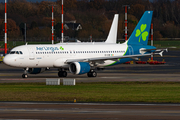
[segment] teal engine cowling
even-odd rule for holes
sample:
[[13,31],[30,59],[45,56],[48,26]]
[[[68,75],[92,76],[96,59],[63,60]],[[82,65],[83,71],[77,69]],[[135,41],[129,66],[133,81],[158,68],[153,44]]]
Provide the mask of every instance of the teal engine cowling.
[[89,63],[85,62],[74,62],[70,64],[69,69],[71,73],[81,75],[79,74],[84,74],[89,72],[91,67],[90,67]]

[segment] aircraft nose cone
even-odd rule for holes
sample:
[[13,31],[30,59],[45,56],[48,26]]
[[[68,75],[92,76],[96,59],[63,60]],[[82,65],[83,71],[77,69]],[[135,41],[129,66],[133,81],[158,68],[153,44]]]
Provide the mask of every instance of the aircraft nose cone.
[[9,55],[6,55],[3,60],[3,64],[4,63],[7,65],[11,65],[12,64],[12,60]]
[[8,66],[9,60],[7,58],[7,57],[6,55],[3,59],[3,63],[7,64]]

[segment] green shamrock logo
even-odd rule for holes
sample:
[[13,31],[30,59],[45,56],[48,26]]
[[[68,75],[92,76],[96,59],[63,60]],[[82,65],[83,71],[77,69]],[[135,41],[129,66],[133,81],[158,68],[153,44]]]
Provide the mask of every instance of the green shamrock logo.
[[[148,26],[146,24],[142,24],[139,31],[139,29],[136,30],[136,35],[134,36],[139,37],[139,43],[141,39],[141,36],[142,36],[142,39],[143,41],[146,41],[147,37],[149,33],[147,31],[144,31],[146,28]],[[140,37],[139,36],[140,36]]]
[[64,49],[61,45],[60,50],[64,50]]

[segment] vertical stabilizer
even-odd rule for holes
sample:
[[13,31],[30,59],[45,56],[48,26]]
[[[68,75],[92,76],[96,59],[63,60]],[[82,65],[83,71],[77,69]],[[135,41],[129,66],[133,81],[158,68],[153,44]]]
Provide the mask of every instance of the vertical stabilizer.
[[147,45],[149,36],[149,34],[151,23],[153,11],[145,11],[143,15],[138,23],[136,27],[129,38],[128,43],[129,44],[140,44]]
[[115,14],[114,17],[111,27],[109,34],[105,42],[106,43],[116,43],[117,39],[117,35],[118,21],[118,14]]

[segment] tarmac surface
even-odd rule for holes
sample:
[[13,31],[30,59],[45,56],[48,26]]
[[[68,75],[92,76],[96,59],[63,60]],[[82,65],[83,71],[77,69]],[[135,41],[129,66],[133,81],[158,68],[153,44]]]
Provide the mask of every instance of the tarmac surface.
[[[77,103],[69,103],[61,102],[57,103],[51,102],[0,102],[0,119],[76,119],[80,120],[89,119],[121,119],[125,120],[131,119],[163,120],[172,119],[176,120],[180,119],[180,104],[172,104],[138,103]],[[174,82],[180,82],[180,49],[175,51],[170,51],[164,54],[164,57],[157,56],[153,59],[160,61],[165,60],[166,64],[162,65],[151,65],[147,64],[143,65],[139,65],[135,64],[131,65],[125,65],[125,64],[114,66],[109,67],[102,71],[97,71],[98,75],[96,78],[88,78],[86,74],[84,75],[74,75],[68,72],[68,78],[75,78],[77,83],[82,82],[103,82],[139,81],[149,81]],[[31,82],[45,82],[46,78],[58,78],[57,73],[57,69],[53,68],[43,73],[35,75],[29,75],[27,79],[21,78],[23,71],[21,68],[13,68],[1,63],[0,66],[0,83],[4,83]],[[149,59],[146,57],[141,60],[143,61]]]
[[120,103],[50,103],[26,102],[0,102],[0,119],[53,119],[61,119],[70,120],[68,119],[79,120],[91,119],[100,120],[109,119],[116,120],[120,119],[127,120],[132,120],[136,119],[141,120],[165,120],[169,119],[174,120],[179,120],[180,116],[180,105],[178,104],[142,104]]

